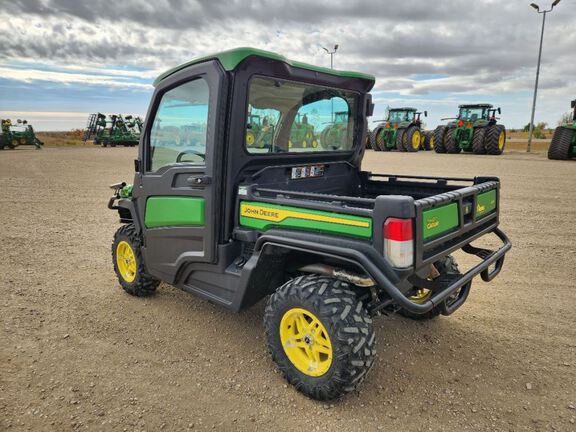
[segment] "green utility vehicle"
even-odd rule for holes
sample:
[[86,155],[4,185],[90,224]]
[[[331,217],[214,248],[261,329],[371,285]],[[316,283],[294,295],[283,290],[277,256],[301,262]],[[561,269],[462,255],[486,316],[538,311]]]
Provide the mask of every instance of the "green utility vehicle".
[[0,149],[14,149],[18,146],[23,145],[34,145],[37,149],[41,149],[44,143],[36,137],[33,127],[25,120],[18,119],[15,125],[10,119],[2,119],[0,122]]
[[[374,128],[370,137],[371,146],[374,151],[388,151],[395,149],[402,151],[416,152],[423,148],[424,143],[420,117],[422,113],[418,112],[416,108],[405,107],[403,108],[392,108],[388,110],[388,114],[385,120]],[[423,111],[424,115],[427,116],[427,111]]]
[[142,121],[139,117],[134,118],[128,115],[125,120],[121,114],[117,114],[107,116],[101,113],[96,113],[89,116],[84,135],[84,143],[93,138],[93,143],[96,145],[115,147],[119,145],[132,147],[138,145]]
[[[511,244],[499,227],[500,181],[495,177],[455,178],[377,174],[361,170],[367,121],[374,108],[369,93],[375,78],[366,74],[328,69],[288,60],[279,54],[242,47],[190,61],[158,77],[140,143],[133,186],[118,182],[107,207],[118,212],[121,224],[112,243],[113,265],[121,287],[132,296],[153,295],[161,280],[236,312],[268,298],[263,317],[268,349],[286,379],[307,396],[324,400],[336,398],[352,390],[362,382],[375,359],[375,338],[372,316],[397,311],[410,318],[425,319],[451,314],[466,301],[475,275],[489,282],[499,273]],[[334,112],[346,112],[350,133],[344,144],[290,149],[289,142],[299,114],[308,113],[311,124],[326,124]],[[264,150],[250,147],[246,141],[246,125],[253,110],[276,111],[274,141]],[[177,130],[192,125],[204,131],[202,144],[185,147],[158,139],[159,123]],[[461,273],[451,254],[459,249],[480,259],[469,269]],[[470,244],[492,232],[503,244],[493,251]]]
[[576,99],[571,102],[571,108],[573,109],[572,120],[561,125],[556,128],[548,151],[548,159],[564,160],[576,157]]
[[441,120],[453,120],[445,126],[438,126],[434,132],[434,150],[438,153],[460,153],[461,151],[470,152],[477,154],[499,155],[503,153],[506,141],[506,133],[505,126],[497,124],[496,111],[499,115],[502,109],[496,108],[489,104],[468,104],[459,106],[459,115],[455,118],[446,118]]

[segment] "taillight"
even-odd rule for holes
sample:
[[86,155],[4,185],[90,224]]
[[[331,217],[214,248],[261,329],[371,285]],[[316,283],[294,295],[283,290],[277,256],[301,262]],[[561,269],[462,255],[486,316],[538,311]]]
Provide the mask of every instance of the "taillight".
[[385,256],[394,267],[401,268],[410,267],[414,262],[413,232],[412,219],[388,218],[385,222],[383,227],[384,235],[384,252]]
[[472,124],[471,123],[467,123],[466,126],[467,128],[471,128],[472,126]]
[[386,129],[389,129],[390,128],[390,124],[388,123],[386,123],[385,126]]
[[458,127],[462,127],[464,124],[465,123],[461,120],[459,120],[458,125]]
[[394,129],[397,129],[398,128],[398,124],[396,122],[394,125]]

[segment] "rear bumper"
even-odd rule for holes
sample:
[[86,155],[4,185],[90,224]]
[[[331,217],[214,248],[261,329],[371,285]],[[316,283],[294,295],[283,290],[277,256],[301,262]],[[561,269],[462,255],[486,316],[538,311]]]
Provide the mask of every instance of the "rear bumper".
[[[478,256],[483,260],[467,272],[451,282],[449,286],[435,292],[431,298],[423,303],[414,303],[399,287],[403,278],[386,261],[382,255],[377,253],[375,248],[367,243],[328,236],[283,230],[271,230],[260,236],[255,245],[255,253],[259,254],[266,246],[274,246],[298,251],[316,253],[326,257],[331,257],[360,266],[391,299],[393,303],[406,310],[416,314],[423,314],[440,305],[459,290],[458,299],[451,303],[450,310],[445,311],[448,315],[463,303],[468,292],[473,278],[479,275],[486,281],[494,279],[502,269],[505,255],[511,249],[511,243],[508,237],[497,227],[489,231],[495,233],[502,242],[502,246],[494,251],[474,248],[469,244],[462,245],[461,250]],[[489,267],[494,264],[495,268],[490,271]]]

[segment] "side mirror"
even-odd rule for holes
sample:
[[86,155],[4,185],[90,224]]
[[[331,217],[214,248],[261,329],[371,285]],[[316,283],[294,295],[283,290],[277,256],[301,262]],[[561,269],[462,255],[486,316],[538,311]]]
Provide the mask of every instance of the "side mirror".
[[499,107],[497,108],[498,114],[501,114],[501,108]]
[[572,100],[574,101],[571,101],[571,108],[576,108],[576,100]]
[[424,116],[427,117],[428,113],[426,109],[424,112]]
[[20,124],[22,123],[22,120],[21,119],[17,119],[17,123]]
[[366,110],[366,115],[367,117],[371,117],[373,115],[374,111],[374,104],[372,101],[372,95],[370,94],[367,95]]

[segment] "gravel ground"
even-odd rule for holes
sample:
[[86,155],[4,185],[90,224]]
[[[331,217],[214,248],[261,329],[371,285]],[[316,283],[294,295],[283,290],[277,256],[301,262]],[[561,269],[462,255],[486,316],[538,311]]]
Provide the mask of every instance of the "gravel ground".
[[131,298],[120,289],[111,266],[110,241],[118,224],[116,215],[105,208],[111,182],[131,179],[135,148],[48,148],[40,151],[24,148],[0,153],[0,290],[0,430],[119,430],[231,430],[446,431],[576,431],[576,199],[576,162],[547,161],[544,155],[510,152],[501,157],[423,153],[410,154],[366,152],[365,168],[371,171],[439,175],[499,175],[502,180],[502,226],[514,243],[502,274],[490,284],[476,281],[467,304],[452,316],[420,324],[395,315],[376,319],[378,359],[359,391],[329,405],[306,399],[283,381],[265,350],[262,327],[263,303],[237,315],[164,284],[154,298]]

